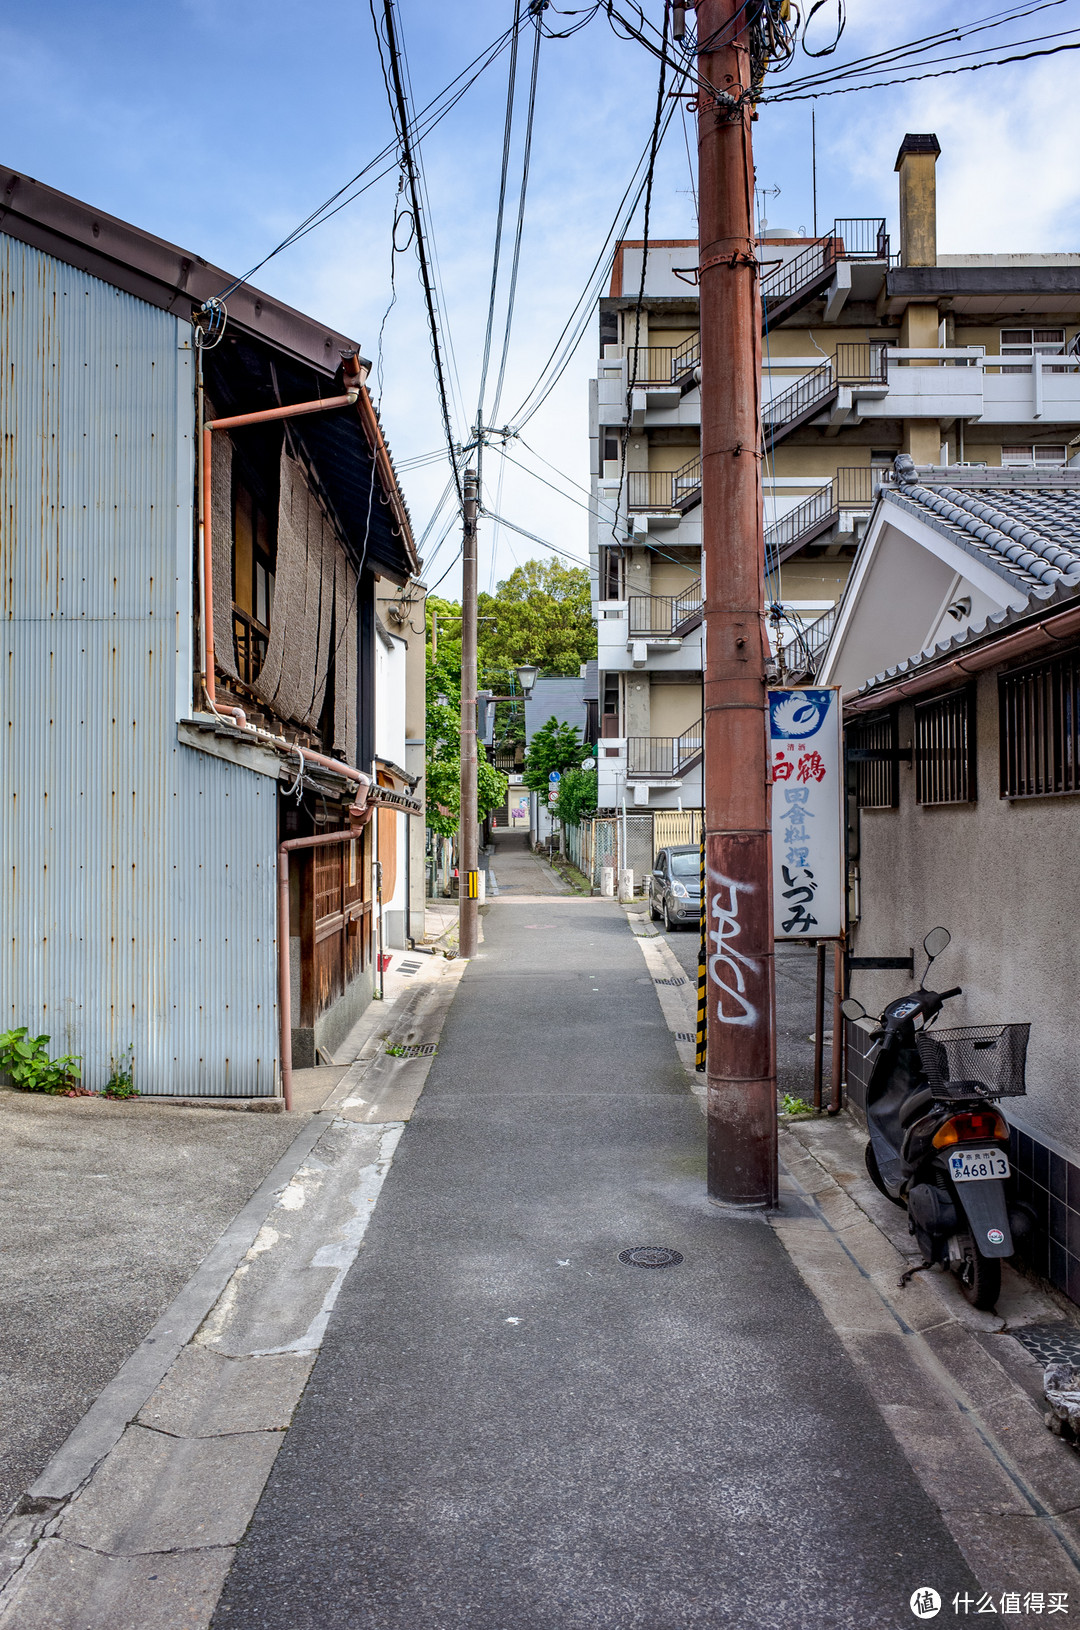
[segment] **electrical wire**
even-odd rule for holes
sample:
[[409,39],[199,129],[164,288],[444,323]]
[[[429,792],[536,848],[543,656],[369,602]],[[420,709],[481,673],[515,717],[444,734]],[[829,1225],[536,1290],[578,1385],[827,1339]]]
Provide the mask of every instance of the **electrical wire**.
[[500,515],[496,515],[493,511],[484,509],[482,513],[512,531],[564,557],[581,569],[588,571],[592,577],[598,576],[597,570],[588,562],[555,545]]
[[[346,183],[337,190],[244,274],[231,282],[214,298],[219,301],[226,299],[272,259],[344,208],[396,168],[399,137],[394,138]],[[514,28],[506,30],[481,52],[415,116],[410,127],[410,136],[419,141],[425,138],[452,110],[477,80],[498,58],[514,36]],[[385,166],[348,197],[343,196],[380,164]],[[449,96],[445,106],[439,106]]]
[[872,89],[878,89],[943,77],[1047,57],[1080,49],[1080,40],[1073,43],[1061,45],[1051,48],[1012,55],[957,67],[875,81],[864,85],[854,85],[803,93],[796,95],[780,95],[762,98],[762,101],[774,104],[818,99]]
[[[441,349],[439,324],[425,240],[418,173],[409,134],[410,123],[401,73],[401,64],[394,26],[393,0],[384,0],[384,18],[390,63],[390,77],[393,81],[393,96],[384,70],[387,92],[401,147],[402,160],[408,179],[420,275],[427,311],[436,380],[447,450],[460,507],[464,512],[464,492],[458,467]],[[383,60],[382,45],[373,0],[369,0],[381,64]]]
[[500,365],[490,417],[494,422],[497,418],[505,381],[519,271],[527,188],[529,178],[541,40],[542,32],[539,23],[543,11],[536,11],[537,22],[531,63],[529,93],[523,151],[521,180],[507,302],[507,308]]

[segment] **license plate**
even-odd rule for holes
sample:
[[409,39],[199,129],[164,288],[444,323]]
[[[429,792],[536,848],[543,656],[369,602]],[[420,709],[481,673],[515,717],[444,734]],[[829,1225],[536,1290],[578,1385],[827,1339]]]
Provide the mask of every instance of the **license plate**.
[[1004,1179],[1010,1177],[1010,1166],[1007,1154],[997,1149],[966,1149],[950,1154],[949,1159],[950,1175],[955,1182],[998,1179]]

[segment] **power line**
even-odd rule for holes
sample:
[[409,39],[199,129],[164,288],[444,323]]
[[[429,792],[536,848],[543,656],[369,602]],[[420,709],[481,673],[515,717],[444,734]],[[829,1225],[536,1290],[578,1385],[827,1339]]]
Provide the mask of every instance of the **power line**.
[[509,287],[507,301],[507,310],[500,365],[491,414],[493,420],[497,418],[505,380],[519,270],[526,196],[529,177],[541,39],[542,35],[539,23],[542,12],[538,12],[531,65],[529,93],[522,163],[522,171]]
[[1032,60],[1080,49],[1079,41],[1042,50],[1032,51],[952,68],[892,78],[859,85],[852,85],[801,93],[796,95],[780,95],[762,98],[762,101],[777,104],[789,102],[818,99],[872,89],[877,89],[980,70],[991,67]]
[[[460,505],[464,508],[464,493],[456,460],[448,397],[441,352],[438,319],[425,240],[417,170],[409,135],[409,120],[394,26],[393,0],[384,0],[384,17],[394,94],[390,98],[390,86],[387,82],[387,91],[401,146],[402,159],[406,170],[415,225],[416,245],[427,312],[437,385],[447,450]],[[374,9],[374,0],[369,0],[380,58],[382,63],[382,42]]]

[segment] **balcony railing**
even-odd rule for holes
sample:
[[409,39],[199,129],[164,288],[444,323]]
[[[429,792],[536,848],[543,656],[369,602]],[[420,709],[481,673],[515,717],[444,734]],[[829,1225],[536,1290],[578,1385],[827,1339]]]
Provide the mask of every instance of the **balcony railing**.
[[838,468],[835,478],[765,530],[766,561],[786,558],[804,543],[830,528],[842,509],[868,509],[872,507],[875,493],[883,472],[868,466]]
[[882,344],[844,343],[837,345],[834,357],[813,369],[762,407],[762,419],[768,441],[774,442],[778,437],[813,416],[838,394],[840,387],[856,385],[888,385],[888,366],[889,348]]
[[628,605],[628,634],[630,638],[667,637],[678,637],[681,625],[700,614],[703,604],[700,578],[677,596],[630,595]]
[[630,510],[671,511],[684,512],[700,500],[701,460],[698,454],[676,471],[632,471],[627,473],[627,502]]
[[763,313],[766,323],[782,320],[808,303],[824,290],[831,281],[838,262],[858,260],[891,263],[889,239],[883,218],[839,218],[834,221],[832,236],[811,240],[804,251],[776,266],[763,271],[761,282]]
[[627,779],[673,779],[683,776],[702,752],[702,725],[700,719],[679,737],[627,737]]
[[677,347],[662,347],[654,346],[630,347],[626,349],[627,383],[642,386],[670,385],[682,383],[700,361],[700,334],[694,334]]

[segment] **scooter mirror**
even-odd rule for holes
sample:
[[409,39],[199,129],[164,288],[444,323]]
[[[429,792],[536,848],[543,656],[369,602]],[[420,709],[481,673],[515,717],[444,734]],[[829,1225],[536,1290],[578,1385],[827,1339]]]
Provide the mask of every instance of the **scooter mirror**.
[[860,1001],[853,997],[847,997],[841,1003],[841,1010],[848,1019],[855,1021],[865,1016],[866,1010]]
[[932,960],[936,959],[948,946],[951,942],[951,934],[945,927],[939,926],[928,932],[923,942],[923,947],[928,957]]

